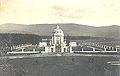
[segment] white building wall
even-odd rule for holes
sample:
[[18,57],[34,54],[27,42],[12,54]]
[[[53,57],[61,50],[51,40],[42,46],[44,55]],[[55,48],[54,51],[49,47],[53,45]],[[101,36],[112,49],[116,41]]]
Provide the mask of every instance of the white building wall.
[[45,47],[45,51],[41,51],[41,53],[49,53],[49,47]]
[[[45,51],[41,53],[45,53],[56,52],[56,44],[61,46],[61,50],[59,50],[63,53],[64,52],[68,52],[72,53],[73,51],[72,52],[72,47],[71,46],[72,46],[76,46],[76,43],[75,42],[71,44],[72,45],[70,46],[66,46],[66,41],[64,41],[64,33],[63,32],[59,27],[58,25],[56,29],[55,28],[52,36],[52,40],[50,42],[50,46],[47,46],[47,43],[43,42],[40,42],[40,47],[45,47]],[[68,50],[69,48],[69,52]],[[57,44],[57,42],[58,42],[58,43]]]
[[75,42],[70,42],[70,46],[77,46],[77,43]]
[[39,42],[39,47],[46,47],[47,45],[47,43],[45,42]]

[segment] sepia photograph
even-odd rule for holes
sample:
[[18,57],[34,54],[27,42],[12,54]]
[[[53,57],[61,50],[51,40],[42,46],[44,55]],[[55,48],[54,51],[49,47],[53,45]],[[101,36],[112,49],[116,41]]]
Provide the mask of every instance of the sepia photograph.
[[120,76],[120,0],[0,0],[0,76]]

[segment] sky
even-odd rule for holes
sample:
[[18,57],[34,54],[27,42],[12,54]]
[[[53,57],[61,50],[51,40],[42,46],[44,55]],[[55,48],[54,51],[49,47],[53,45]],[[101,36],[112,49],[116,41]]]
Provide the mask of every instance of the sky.
[[29,24],[33,24],[50,23],[73,23],[89,25],[94,26],[101,26],[116,25],[120,25],[120,0],[0,0],[0,24],[9,23]]

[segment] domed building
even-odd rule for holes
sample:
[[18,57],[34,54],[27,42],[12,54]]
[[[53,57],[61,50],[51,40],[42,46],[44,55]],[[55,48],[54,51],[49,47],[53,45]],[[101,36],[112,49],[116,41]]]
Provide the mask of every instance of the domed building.
[[48,53],[52,52],[57,53],[62,53],[67,52],[72,53],[73,51],[72,52],[72,47],[69,45],[67,45],[65,40],[64,39],[64,32],[60,29],[61,28],[57,25],[53,32],[52,33],[52,39],[49,44],[48,46],[47,43],[43,42],[45,43],[41,42],[39,44],[40,47],[44,46],[45,47],[45,51],[41,51],[41,53]]

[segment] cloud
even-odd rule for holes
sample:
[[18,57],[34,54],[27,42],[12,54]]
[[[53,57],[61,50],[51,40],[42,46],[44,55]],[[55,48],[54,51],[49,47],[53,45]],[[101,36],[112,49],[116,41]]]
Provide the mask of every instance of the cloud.
[[5,23],[9,22],[14,23],[12,22],[19,23],[42,23],[57,22],[55,23],[62,22],[70,22],[81,23],[93,25],[99,25],[103,24],[105,25],[116,24],[120,24],[120,14],[119,16],[120,10],[120,1],[118,0],[53,0],[55,1],[51,0],[0,0],[1,4],[0,13],[0,23]]
[[62,6],[53,6],[52,9],[54,10],[55,14],[55,15],[60,16],[65,16],[66,8]]
[[90,8],[86,8],[82,9],[84,8],[80,8],[74,9],[76,8],[72,9],[70,8],[72,7],[59,6],[53,6],[52,8],[54,11],[56,16],[70,18],[83,18],[87,16],[86,13],[89,13],[90,16],[91,10],[88,9]]

